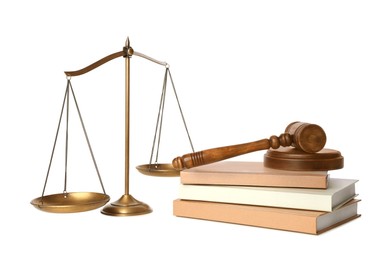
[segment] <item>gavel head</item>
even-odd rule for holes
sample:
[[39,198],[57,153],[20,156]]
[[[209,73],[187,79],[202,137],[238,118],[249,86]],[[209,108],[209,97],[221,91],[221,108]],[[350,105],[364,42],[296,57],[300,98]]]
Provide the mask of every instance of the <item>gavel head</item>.
[[315,153],[323,149],[326,143],[326,135],[323,129],[319,126],[315,124],[306,123],[302,122],[293,122],[286,127],[285,132],[292,136],[292,146],[296,147],[296,148],[308,153]]

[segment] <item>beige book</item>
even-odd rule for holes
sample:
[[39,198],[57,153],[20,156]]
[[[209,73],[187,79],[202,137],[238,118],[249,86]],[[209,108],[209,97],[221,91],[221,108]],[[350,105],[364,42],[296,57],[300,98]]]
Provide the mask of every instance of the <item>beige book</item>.
[[281,170],[264,167],[262,162],[223,161],[222,161],[220,162],[204,165],[188,169],[181,171],[180,176],[181,183],[186,184],[200,184],[223,185],[235,185],[256,186],[279,187],[317,188],[323,189],[327,188],[329,175],[327,171],[293,171]]
[[331,212],[312,211],[281,208],[277,208],[234,204],[182,200],[178,199],[173,201],[173,213],[175,216],[215,221],[267,228],[311,234],[319,234],[329,230],[361,216],[357,212],[357,204],[358,200],[353,199],[342,207]]

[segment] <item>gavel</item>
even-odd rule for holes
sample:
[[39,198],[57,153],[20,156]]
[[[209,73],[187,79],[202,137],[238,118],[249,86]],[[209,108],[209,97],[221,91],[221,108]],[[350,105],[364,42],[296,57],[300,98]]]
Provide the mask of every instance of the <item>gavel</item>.
[[278,137],[274,135],[267,139],[246,143],[209,149],[183,155],[183,156],[174,158],[172,164],[175,169],[180,170],[191,168],[198,166],[216,162],[234,157],[252,152],[269,149],[276,149],[282,146],[283,147],[292,146],[306,153],[316,153],[324,148],[326,141],[326,135],[323,129],[319,125],[296,121],[296,122],[291,123],[286,127],[285,132]]

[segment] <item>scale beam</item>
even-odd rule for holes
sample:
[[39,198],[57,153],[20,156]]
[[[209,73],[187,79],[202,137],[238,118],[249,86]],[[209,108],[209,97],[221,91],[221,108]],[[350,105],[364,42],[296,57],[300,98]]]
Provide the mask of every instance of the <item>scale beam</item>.
[[108,62],[119,57],[125,57],[134,55],[148,60],[163,66],[168,67],[170,65],[166,62],[159,61],[153,58],[139,52],[134,51],[131,47],[124,47],[122,51],[116,52],[105,57],[86,67],[79,70],[73,71],[65,71],[64,73],[69,77],[82,75],[87,73]]

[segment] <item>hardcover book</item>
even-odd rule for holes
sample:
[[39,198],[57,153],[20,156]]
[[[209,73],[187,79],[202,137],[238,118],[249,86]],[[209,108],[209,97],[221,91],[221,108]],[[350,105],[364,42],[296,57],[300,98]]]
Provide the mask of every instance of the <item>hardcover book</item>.
[[280,208],[256,206],[236,204],[183,200],[178,199],[173,201],[173,214],[176,216],[223,222],[275,229],[305,233],[310,234],[320,234],[361,216],[357,212],[357,204],[359,200],[353,199],[340,208],[330,212],[314,211]]
[[357,180],[351,179],[347,179],[330,178],[327,189],[284,188],[272,187],[241,186],[215,185],[206,185],[180,184],[179,195],[179,199],[188,200],[195,200],[216,202],[253,205],[275,207],[292,208],[299,209],[325,211],[329,212],[341,206],[356,196],[355,187]]
[[182,184],[198,184],[221,185],[232,185],[255,186],[280,187],[313,188],[327,189],[329,175],[327,171],[294,171],[280,170],[264,167],[262,162],[223,161],[222,161],[215,163],[200,166],[180,171],[180,179]]

